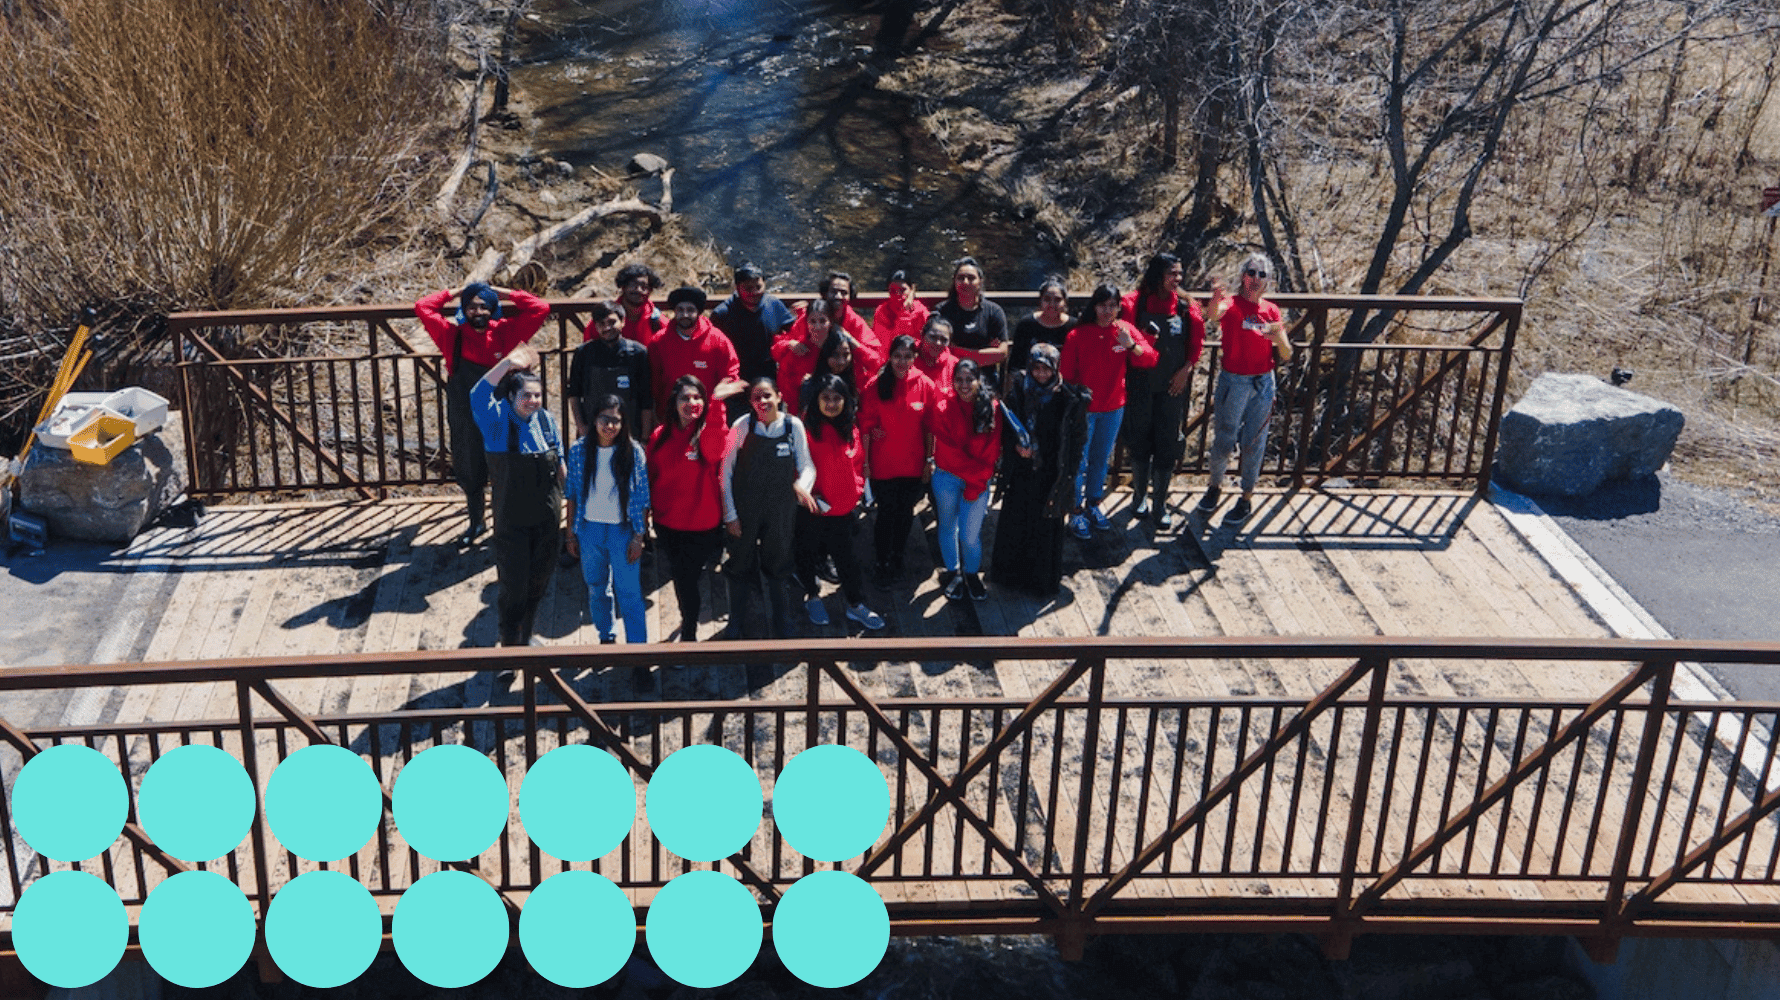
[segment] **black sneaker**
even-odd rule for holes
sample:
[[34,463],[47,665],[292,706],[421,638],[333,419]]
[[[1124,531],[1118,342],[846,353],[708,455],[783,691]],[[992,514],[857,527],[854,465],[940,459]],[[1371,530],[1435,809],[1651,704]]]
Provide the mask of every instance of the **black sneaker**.
[[945,597],[950,600],[964,600],[967,596],[963,577],[954,571],[947,571],[942,573],[943,583],[942,589]]
[[840,577],[832,556],[826,558],[817,566],[816,573],[819,579],[832,584],[840,584]]
[[1227,516],[1228,523],[1235,525],[1241,525],[1249,518],[1252,512],[1252,506],[1249,498],[1243,497],[1238,500]]
[[485,525],[481,520],[470,522],[465,532],[459,540],[459,546],[467,548],[473,546],[486,531]]
[[942,592],[947,590],[953,582],[958,576],[957,571],[951,570],[940,570],[937,580],[939,588]]
[[1204,495],[1196,507],[1196,511],[1202,515],[1208,517],[1215,512],[1221,498],[1221,487],[1214,484],[1208,487]]
[[964,589],[973,601],[986,601],[988,594],[985,584],[978,573],[965,573],[962,578]]

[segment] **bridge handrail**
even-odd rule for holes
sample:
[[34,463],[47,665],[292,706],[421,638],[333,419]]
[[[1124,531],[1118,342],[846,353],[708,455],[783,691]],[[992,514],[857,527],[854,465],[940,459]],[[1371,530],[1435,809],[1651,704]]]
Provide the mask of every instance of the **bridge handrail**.
[[[1780,643],[1681,640],[1104,636],[1087,638],[948,638],[462,650],[12,669],[0,674],[0,691],[213,682],[234,688],[236,718],[20,728],[0,719],[0,758],[70,741],[98,747],[132,774],[170,746],[205,741],[236,753],[261,788],[277,760],[312,742],[336,742],[367,756],[388,791],[395,769],[426,743],[470,743],[509,770],[528,767],[550,743],[587,742],[607,748],[643,781],[676,744],[731,743],[768,777],[803,747],[838,741],[861,748],[884,770],[894,798],[888,832],[860,859],[819,866],[856,872],[889,893],[897,933],[1046,932],[1073,954],[1089,932],[1173,929],[1315,931],[1335,953],[1357,932],[1454,930],[1578,934],[1599,942],[1640,934],[1772,935],[1780,926],[1780,868],[1780,775],[1773,774],[1780,705],[1677,698],[1678,673],[1687,662],[1780,664]],[[305,715],[273,685],[286,679],[511,670],[522,679],[522,705]],[[570,679],[578,670],[776,663],[803,699],[590,703]],[[1571,662],[1631,664],[1630,672],[1591,698],[1430,696],[1391,680],[1399,663],[1464,660],[1475,670]],[[1018,662],[1061,668],[1034,697],[894,699],[865,694],[853,664],[910,660]],[[1302,662],[1328,681],[1311,698],[1226,692],[1108,697],[1128,659],[1174,669],[1231,658]],[[13,829],[3,866],[13,900],[32,877],[71,866],[97,870],[134,906],[177,863],[132,823],[101,859],[70,866],[29,857]],[[765,823],[752,845],[718,865],[750,884],[769,908],[810,867]],[[387,812],[373,840],[340,866],[387,899],[434,866],[402,845]],[[260,816],[247,842],[218,863],[264,913],[274,890],[307,865],[271,846]],[[556,867],[511,828],[470,868],[489,880],[515,908]],[[616,855],[592,864],[643,901],[682,868],[642,826]],[[1458,879],[1477,899],[1424,888]],[[948,883],[975,887],[948,900],[931,894]],[[0,822],[11,822],[10,789],[0,790]]]

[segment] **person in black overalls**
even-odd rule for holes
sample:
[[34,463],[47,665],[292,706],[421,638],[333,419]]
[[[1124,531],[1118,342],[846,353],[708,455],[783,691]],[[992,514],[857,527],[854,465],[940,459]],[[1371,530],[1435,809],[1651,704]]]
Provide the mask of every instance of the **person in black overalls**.
[[722,639],[762,638],[752,626],[751,616],[763,578],[771,613],[770,638],[788,638],[791,631],[789,583],[794,566],[795,508],[800,504],[812,512],[819,510],[811,492],[816,476],[804,427],[798,417],[781,412],[781,396],[772,378],[759,378],[749,386],[749,412],[733,423],[722,469],[724,520],[729,543],[725,572],[730,581],[730,621]]
[[491,368],[472,389],[472,402],[477,423],[483,434],[493,493],[493,546],[499,589],[497,604],[500,645],[539,645],[533,634],[536,616],[560,552],[563,517],[563,486],[566,476],[561,456],[560,436],[554,418],[544,407],[543,382],[536,372],[537,354],[522,344]]
[[1152,337],[1159,358],[1155,368],[1127,368],[1126,379],[1127,398],[1122,432],[1130,465],[1134,516],[1143,517],[1153,512],[1158,528],[1171,528],[1174,518],[1166,504],[1174,470],[1184,453],[1183,422],[1187,400],[1186,387],[1202,351],[1205,335],[1204,319],[1197,303],[1179,293],[1183,272],[1179,259],[1168,252],[1152,256],[1138,289],[1124,298],[1120,316]]

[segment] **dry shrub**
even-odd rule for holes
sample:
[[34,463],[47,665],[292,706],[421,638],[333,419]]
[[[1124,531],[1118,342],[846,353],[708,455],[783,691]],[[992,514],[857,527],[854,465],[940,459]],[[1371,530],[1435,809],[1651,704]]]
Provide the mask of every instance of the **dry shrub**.
[[0,312],[27,326],[64,324],[79,305],[130,303],[138,314],[180,309],[253,307],[352,298],[366,243],[402,211],[423,178],[444,101],[443,33],[426,0],[34,0],[0,20],[9,58],[0,64],[0,132],[9,138],[0,148]]

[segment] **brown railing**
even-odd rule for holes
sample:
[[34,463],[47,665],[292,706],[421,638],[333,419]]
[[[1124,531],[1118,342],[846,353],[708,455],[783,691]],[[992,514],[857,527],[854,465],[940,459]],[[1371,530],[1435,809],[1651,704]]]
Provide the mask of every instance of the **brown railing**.
[[[745,850],[715,865],[691,865],[666,853],[640,818],[625,846],[592,864],[567,865],[543,856],[514,825],[483,856],[466,864],[520,906],[525,892],[564,868],[594,869],[646,900],[677,873],[714,866],[750,883],[767,909],[803,873],[835,867],[865,876],[886,897],[897,934],[1050,933],[1073,955],[1087,934],[1131,929],[1318,932],[1335,954],[1357,933],[1442,931],[1573,934],[1601,945],[1632,935],[1772,936],[1780,927],[1780,774],[1773,774],[1780,704],[1687,702],[1674,694],[1679,662],[1780,663],[1780,643],[1693,643],[1602,640],[1093,639],[837,641],[422,653],[7,670],[0,690],[220,682],[237,709],[228,718],[25,729],[3,723],[5,770],[51,744],[84,743],[137,775],[168,748],[199,741],[237,754],[262,791],[276,763],[309,743],[336,742],[364,756],[386,788],[413,753],[446,742],[483,750],[512,777],[556,745],[584,742],[610,749],[642,785],[666,755],[687,744],[723,744],[753,763],[764,785],[805,746],[851,744],[878,763],[892,795],[889,825],[865,856],[837,864],[811,862],[787,848],[768,819]],[[288,679],[514,669],[523,680],[513,704],[306,716],[274,686]],[[773,666],[806,694],[795,700],[589,703],[579,670],[639,671],[658,664]],[[11,826],[10,787],[1,798],[8,908],[34,877],[75,866],[106,879],[132,907],[181,862],[166,857],[134,826],[106,855],[71,867],[32,855]],[[857,667],[911,659],[938,664],[986,662],[1027,677],[1036,696],[967,699],[873,698],[862,690]],[[1578,698],[1422,697],[1399,671],[1405,660],[1487,684],[1491,671],[1627,663],[1620,681]],[[207,867],[234,880],[262,911],[278,886],[316,866],[284,852],[259,820],[242,846]],[[372,842],[336,868],[388,898],[440,866],[406,847],[387,812]],[[1297,698],[1216,691],[1217,662],[1267,662],[1309,695]],[[1111,697],[1133,670],[1188,696]]]
[[[191,492],[199,497],[346,490],[373,497],[391,489],[450,485],[442,366],[405,305],[251,312],[174,314],[168,323],[182,344],[182,392]],[[1487,485],[1522,303],[1505,299],[1280,295],[1299,353],[1282,371],[1264,474],[1299,486],[1338,477]],[[539,338],[546,380],[567,427],[567,358],[585,339],[587,301],[555,301],[550,324]],[[1183,472],[1203,473],[1213,431],[1209,413],[1217,364],[1216,332],[1190,385]],[[1384,343],[1348,346],[1328,338],[1356,312],[1392,315]],[[1035,292],[993,293],[1015,317],[1036,305]],[[278,344],[332,345],[287,358],[265,346]],[[858,307],[868,313],[882,297],[862,296]]]

